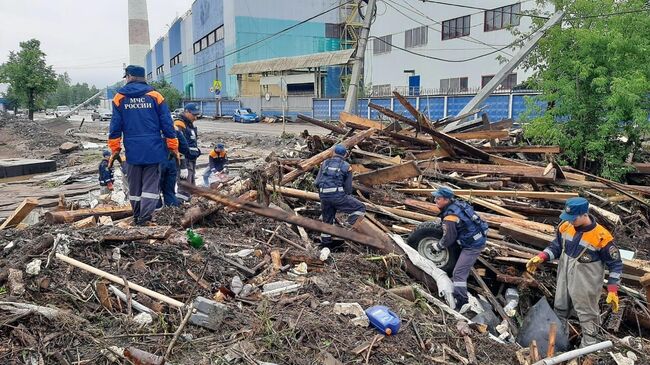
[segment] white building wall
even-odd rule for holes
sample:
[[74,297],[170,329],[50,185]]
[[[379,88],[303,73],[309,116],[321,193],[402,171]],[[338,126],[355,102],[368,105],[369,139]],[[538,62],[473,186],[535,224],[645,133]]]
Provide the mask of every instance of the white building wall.
[[171,76],[170,59],[171,59],[170,50],[169,38],[168,35],[165,35],[163,41],[163,51],[164,67],[163,67],[165,78],[167,81],[171,81],[170,76]]
[[[407,49],[415,52],[439,58],[456,60],[469,58],[488,53],[512,43],[515,39],[510,30],[504,29],[486,32],[484,28],[485,15],[484,11],[431,3],[424,3],[419,0],[392,0],[378,3],[377,17],[371,28],[371,36],[379,37],[391,34],[393,45],[405,48],[405,34],[407,30],[419,27],[423,24],[428,25],[427,44]],[[389,53],[373,54],[374,40],[370,39],[367,47],[365,67],[365,84],[380,85],[390,84],[391,90],[408,87],[409,75],[403,70],[415,70],[415,74],[420,76],[421,93],[437,93],[442,79],[458,77],[468,77],[468,87],[470,91],[481,88],[481,77],[485,75],[494,75],[503,65],[497,60],[497,56],[502,56],[509,60],[515,52],[510,48],[472,61],[453,63],[429,59],[408,53],[393,47]],[[471,27],[469,36],[442,41],[442,22],[451,19],[471,14]],[[480,1],[456,0],[453,3],[489,9],[518,3],[513,0],[484,0]],[[521,17],[519,29],[525,32],[529,30],[532,24],[531,17]],[[531,74],[520,68],[516,70],[518,84],[528,78]],[[536,6],[534,1],[521,1],[521,11],[529,10]]]

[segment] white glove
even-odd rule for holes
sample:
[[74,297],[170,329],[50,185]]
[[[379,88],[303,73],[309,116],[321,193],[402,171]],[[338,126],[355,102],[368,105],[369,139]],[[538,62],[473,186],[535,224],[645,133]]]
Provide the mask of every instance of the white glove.
[[188,178],[189,174],[189,173],[188,169],[182,169],[181,168],[179,177],[184,180]]

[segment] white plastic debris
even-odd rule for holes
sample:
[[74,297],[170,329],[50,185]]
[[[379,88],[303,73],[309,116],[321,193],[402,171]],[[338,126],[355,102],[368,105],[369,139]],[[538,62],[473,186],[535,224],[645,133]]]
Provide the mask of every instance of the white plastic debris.
[[143,326],[151,324],[153,321],[153,319],[151,315],[147,313],[139,313],[139,314],[133,317],[133,321],[137,323],[139,326]]
[[70,254],[69,241],[69,236],[64,234],[58,233],[55,239],[54,245],[56,248],[56,253],[58,253],[67,256]]
[[235,256],[240,257],[242,258],[247,257],[253,253],[254,253],[255,250],[253,249],[242,249],[242,250],[232,253],[228,253],[227,256]]
[[239,295],[242,292],[243,288],[243,283],[239,276],[234,276],[231,281],[231,290],[235,295]]
[[308,267],[306,263],[305,262],[301,262],[301,263],[295,266],[290,272],[296,275],[306,275],[308,272]]
[[121,260],[121,256],[120,249],[119,247],[114,247],[112,251],[112,258],[114,261],[118,261]]
[[262,295],[270,296],[296,291],[301,285],[292,281],[279,281],[277,282],[269,283],[263,285],[263,291]]
[[239,294],[240,297],[245,297],[249,295],[252,291],[253,290],[253,286],[250,284],[245,284]]
[[121,206],[122,204],[123,206],[126,202],[126,196],[124,192],[122,191],[113,191],[110,198],[111,200]]
[[519,300],[519,296],[518,292],[516,288],[508,288],[505,294],[506,304],[503,308],[507,316],[512,317],[516,314],[516,309],[518,305]]
[[26,267],[25,272],[29,275],[35,276],[39,274],[41,270],[41,266],[42,262],[40,259],[35,259],[26,265]]
[[331,252],[329,248],[326,247],[320,250],[319,260],[324,262],[325,261],[327,260]]
[[369,320],[363,309],[360,304],[355,302],[353,303],[336,303],[333,310],[335,314],[352,316],[355,317],[351,319],[351,323],[356,326],[367,327],[369,324]]
[[13,241],[10,242],[4,246],[3,251],[6,253],[10,252],[15,246],[15,242]]
[[114,354],[117,354],[123,358],[124,348],[119,347],[115,346],[110,346],[109,349],[103,349],[100,351],[102,355],[104,355],[110,362],[115,363],[120,363],[120,359]]

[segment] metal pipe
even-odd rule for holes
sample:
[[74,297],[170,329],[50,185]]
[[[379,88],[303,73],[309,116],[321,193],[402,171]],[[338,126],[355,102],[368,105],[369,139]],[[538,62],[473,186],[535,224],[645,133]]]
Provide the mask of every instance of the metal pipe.
[[612,341],[606,341],[563,353],[557,356],[540,360],[532,365],[552,365],[559,364],[563,362],[568,361],[581,356],[612,347],[613,345]]

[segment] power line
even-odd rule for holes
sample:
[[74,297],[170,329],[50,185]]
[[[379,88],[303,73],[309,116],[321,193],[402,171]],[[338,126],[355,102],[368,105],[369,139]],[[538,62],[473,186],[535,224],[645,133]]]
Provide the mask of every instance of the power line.
[[[467,5],[453,3],[449,3],[435,0],[419,0],[425,3],[431,3],[450,6],[469,9],[484,11],[490,11],[498,9],[500,8],[491,9]],[[526,17],[536,18],[548,20],[549,17],[542,16],[534,14],[521,13],[517,12],[510,12],[510,14],[515,15]]]

